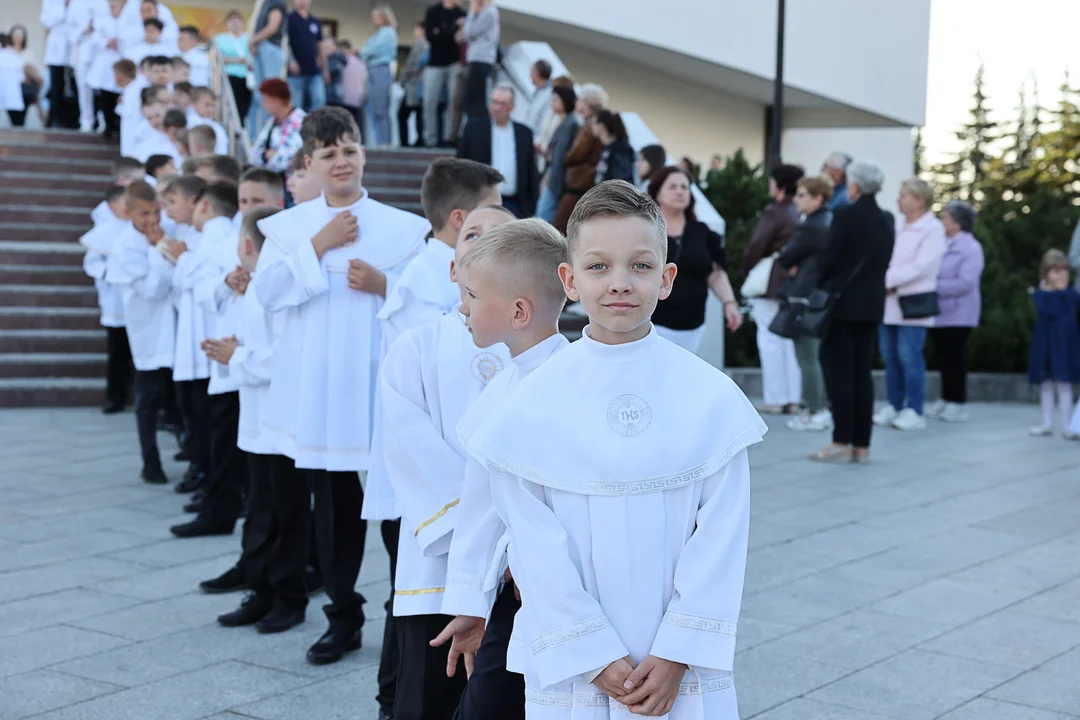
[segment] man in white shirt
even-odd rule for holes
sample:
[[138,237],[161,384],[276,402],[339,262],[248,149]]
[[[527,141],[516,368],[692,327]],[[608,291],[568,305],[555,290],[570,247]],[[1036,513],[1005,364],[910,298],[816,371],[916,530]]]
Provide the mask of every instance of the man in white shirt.
[[211,63],[207,52],[202,46],[202,40],[199,28],[189,25],[180,28],[179,34],[178,47],[180,54],[190,67],[190,72],[188,80],[194,87],[209,87],[211,83]]
[[533,134],[527,126],[511,121],[510,117],[514,106],[514,90],[501,85],[492,92],[489,117],[471,117],[461,135],[457,156],[490,165],[503,174],[505,179],[500,188],[504,207],[514,212],[517,217],[531,217],[535,212],[539,191],[539,176],[536,163]]
[[[307,164],[321,179],[324,195],[263,220],[259,225],[266,237],[254,285],[259,300],[269,313],[285,313],[284,329],[276,351],[265,430],[314,489],[316,535],[322,573],[331,604],[324,608],[331,626],[307,653],[312,664],[331,664],[361,646],[364,598],[354,591],[365,545],[366,521],[359,520],[364,497],[358,474],[370,468],[372,413],[381,342],[377,314],[388,291],[407,264],[421,250],[430,226],[424,219],[371,200],[362,185],[364,156],[354,118],[343,108],[325,107],[306,115],[301,130]],[[304,479],[292,484],[297,494],[291,503],[296,513],[308,513],[311,501]]]
[[67,25],[68,5],[67,0],[42,0],[40,21],[47,31],[44,61],[49,70],[49,115],[45,126],[72,129],[79,128],[78,107],[72,67],[72,47]]
[[90,67],[95,53],[93,38],[96,22],[102,18],[104,7],[99,0],[70,0],[66,18],[66,26],[72,51],[72,59],[79,110],[79,126],[81,131],[90,132],[95,129],[96,123],[93,101],[93,93],[88,83]]
[[533,132],[534,137],[538,137],[545,122],[552,113],[551,101],[552,91],[551,75],[552,69],[551,64],[544,60],[539,60],[530,68],[530,79],[535,89],[533,96],[530,100],[526,116],[526,123]]

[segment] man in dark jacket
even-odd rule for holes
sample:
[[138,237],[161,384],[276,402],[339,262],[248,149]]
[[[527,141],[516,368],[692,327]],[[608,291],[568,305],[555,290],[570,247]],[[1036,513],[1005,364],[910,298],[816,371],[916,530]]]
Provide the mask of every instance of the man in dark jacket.
[[833,444],[811,455],[811,459],[834,462],[866,462],[870,442],[874,396],[871,374],[878,328],[883,318],[885,301],[885,275],[892,255],[895,227],[893,217],[878,206],[876,196],[884,183],[884,171],[875,164],[861,161],[852,164],[847,171],[848,192],[853,204],[835,211],[828,244],[820,259],[821,287],[835,297],[829,325],[822,343],[821,355],[832,407],[834,422]]

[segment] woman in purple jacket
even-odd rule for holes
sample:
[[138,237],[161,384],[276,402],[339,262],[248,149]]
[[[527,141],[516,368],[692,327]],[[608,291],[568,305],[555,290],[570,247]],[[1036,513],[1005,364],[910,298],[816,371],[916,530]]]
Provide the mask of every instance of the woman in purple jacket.
[[937,288],[941,313],[935,319],[931,334],[940,363],[942,398],[926,408],[926,415],[950,422],[960,422],[968,419],[966,408],[966,346],[971,332],[979,323],[981,307],[980,281],[984,266],[984,254],[980,244],[973,236],[976,214],[972,206],[960,201],[954,201],[947,204],[940,216],[947,236],[947,248],[941,264]]

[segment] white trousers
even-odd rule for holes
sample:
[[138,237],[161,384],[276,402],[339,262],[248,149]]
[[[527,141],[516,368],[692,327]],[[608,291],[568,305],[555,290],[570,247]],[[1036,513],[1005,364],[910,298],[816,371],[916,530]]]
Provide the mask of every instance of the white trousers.
[[80,110],[79,115],[80,129],[85,130],[96,130],[97,120],[94,110],[94,91],[87,83],[88,67],[82,72],[76,71],[75,75],[77,96]]
[[694,354],[696,354],[699,347],[703,339],[705,329],[704,325],[691,330],[678,330],[672,329],[658,325],[654,325],[657,335],[670,341]]
[[779,406],[800,403],[802,398],[801,375],[797,360],[793,341],[770,332],[768,327],[780,309],[780,301],[764,298],[751,299],[752,310],[751,315],[757,327],[756,338],[761,362],[763,391],[765,404]]

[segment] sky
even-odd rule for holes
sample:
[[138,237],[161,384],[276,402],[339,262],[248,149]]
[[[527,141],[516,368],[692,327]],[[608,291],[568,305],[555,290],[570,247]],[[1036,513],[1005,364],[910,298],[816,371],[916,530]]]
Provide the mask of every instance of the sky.
[[1058,89],[1067,68],[1071,68],[1073,85],[1080,84],[1080,0],[932,0],[926,123],[924,134],[928,161],[944,160],[958,144],[952,134],[967,118],[971,103],[974,75],[981,61],[985,67],[985,90],[996,121],[1014,120],[1021,85],[1038,81],[1040,103],[1045,107],[1054,107],[1059,97]]

